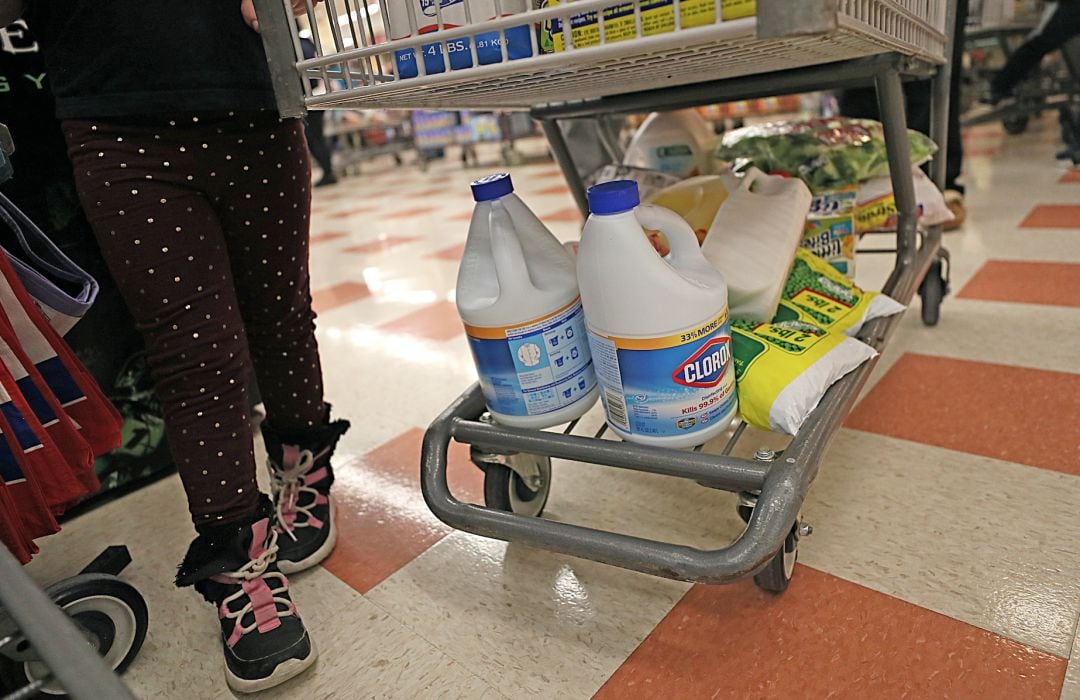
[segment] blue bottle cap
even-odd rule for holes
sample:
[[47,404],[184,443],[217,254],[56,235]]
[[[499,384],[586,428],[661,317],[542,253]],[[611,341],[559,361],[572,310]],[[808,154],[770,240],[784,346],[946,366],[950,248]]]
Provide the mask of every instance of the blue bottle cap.
[[513,193],[514,189],[509,173],[498,173],[478,179],[471,183],[471,188],[475,202],[491,201]]
[[619,180],[599,184],[589,188],[587,195],[591,214],[615,214],[632,210],[640,204],[640,197],[637,183],[632,180]]

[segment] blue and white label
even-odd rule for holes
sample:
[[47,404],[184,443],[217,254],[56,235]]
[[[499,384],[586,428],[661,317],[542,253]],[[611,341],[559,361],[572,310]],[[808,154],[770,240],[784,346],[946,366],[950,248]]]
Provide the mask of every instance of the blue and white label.
[[631,434],[654,437],[670,437],[702,430],[733,414],[737,402],[729,322],[726,311],[709,322],[672,336],[646,339],[627,339],[610,337],[589,331],[589,341],[602,391],[601,396],[609,422],[615,428]]
[[584,398],[595,389],[596,380],[580,298],[556,313],[520,326],[497,328],[484,328],[465,325],[487,407],[495,413],[514,416],[537,416],[562,409]]

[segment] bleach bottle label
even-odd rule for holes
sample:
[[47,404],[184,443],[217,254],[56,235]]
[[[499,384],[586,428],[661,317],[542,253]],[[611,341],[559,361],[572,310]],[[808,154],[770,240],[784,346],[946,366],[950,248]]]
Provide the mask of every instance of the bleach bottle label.
[[589,395],[597,385],[580,298],[551,315],[515,327],[491,328],[465,326],[487,405],[493,412],[513,416],[536,416],[562,409]]
[[642,339],[611,338],[589,330],[589,341],[602,391],[601,396],[609,422],[616,428],[631,434],[655,437],[682,435],[710,427],[732,413],[736,405],[735,373],[732,361],[731,332],[726,308],[723,313],[709,322],[672,336]]

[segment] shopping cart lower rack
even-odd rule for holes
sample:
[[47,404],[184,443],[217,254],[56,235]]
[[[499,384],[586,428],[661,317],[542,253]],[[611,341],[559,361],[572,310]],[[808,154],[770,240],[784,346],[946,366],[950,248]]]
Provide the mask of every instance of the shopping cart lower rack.
[[[933,77],[933,138],[946,153],[950,49],[956,7],[945,0],[756,0],[756,17],[730,21],[722,19],[722,0],[716,0],[713,23],[646,35],[643,19],[647,0],[580,0],[451,29],[441,15],[445,2],[430,3],[439,31],[420,34],[414,21],[410,38],[378,42],[367,0],[307,0],[306,27],[293,21],[290,0],[256,0],[264,43],[282,115],[329,107],[527,109],[540,123],[581,211],[588,214],[584,186],[560,126],[561,121],[732,101],[869,84],[877,88],[898,216],[894,268],[881,291],[906,304],[920,291],[926,323],[937,323],[938,305],[947,291],[947,256],[941,247],[941,227],[919,232],[901,80]],[[509,428],[488,421],[480,387],[470,387],[432,423],[422,442],[421,486],[425,501],[438,518],[457,529],[692,583],[724,583],[752,575],[764,590],[784,591],[791,577],[800,539],[811,532],[799,512],[827,448],[875,365],[869,361],[833,385],[782,452],[761,450],[748,459],[731,456],[743,428],[737,427],[721,454],[681,451],[603,439],[603,434],[575,435],[576,422],[561,432]],[[541,518],[550,487],[552,458],[584,462],[688,479],[708,487],[740,493],[738,510],[748,525],[738,539],[710,551]],[[462,503],[451,494],[446,480],[450,441],[469,444],[473,462],[485,472],[485,506]],[[571,17],[617,9],[634,17],[634,36],[615,39],[601,31],[594,45],[574,46]],[[541,55],[534,31],[530,56],[511,61],[506,49],[509,33],[519,27],[561,23],[564,50]],[[420,75],[410,78],[393,75],[394,53],[424,51],[445,57],[465,45],[472,62],[429,72],[419,60]],[[880,351],[901,320],[899,315],[866,323],[858,337]],[[480,66],[471,36],[495,32],[503,49],[502,61]],[[310,31],[318,50],[316,58],[305,60],[295,44],[299,31]],[[333,89],[324,95],[311,93],[307,76],[321,77]],[[934,159],[933,177],[940,188],[945,182],[944,156]],[[478,20],[476,0],[464,0],[468,11]],[[672,0],[678,18],[688,0]]]

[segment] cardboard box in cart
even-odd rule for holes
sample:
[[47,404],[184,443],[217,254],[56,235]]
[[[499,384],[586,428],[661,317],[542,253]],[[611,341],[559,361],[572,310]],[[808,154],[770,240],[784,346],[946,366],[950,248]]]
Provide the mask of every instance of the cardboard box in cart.
[[[387,33],[391,40],[439,32],[441,19],[443,29],[462,27],[496,18],[496,0],[389,0],[383,3],[386,9]],[[478,63],[484,65],[502,62],[502,34],[498,32],[486,32],[470,37],[463,37],[446,41],[445,56],[442,43],[425,44],[420,48],[426,74],[444,73],[448,67],[453,70],[473,67],[473,40]],[[506,52],[509,60],[530,57],[532,53],[531,27],[527,24],[506,29]],[[395,51],[395,63],[399,78],[413,78],[420,75],[414,49]],[[501,0],[502,16],[518,14],[528,9],[530,0]]]
[[[642,33],[645,37],[673,31],[675,27],[675,0],[641,0]],[[606,42],[615,42],[636,37],[635,9],[634,3],[622,3],[603,11]],[[710,25],[716,22],[716,0],[681,0],[681,27],[686,28]],[[589,12],[571,17],[571,38],[574,47],[579,48],[598,45],[600,40],[597,12]],[[565,50],[565,39],[561,20],[546,22],[540,29],[540,46],[542,52],[559,52]],[[756,12],[756,0],[723,0],[721,12],[724,21],[754,16]],[[533,6],[538,9],[560,5],[560,0],[533,0]]]

